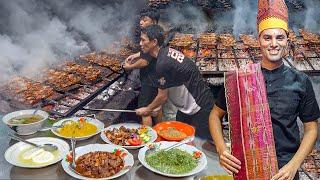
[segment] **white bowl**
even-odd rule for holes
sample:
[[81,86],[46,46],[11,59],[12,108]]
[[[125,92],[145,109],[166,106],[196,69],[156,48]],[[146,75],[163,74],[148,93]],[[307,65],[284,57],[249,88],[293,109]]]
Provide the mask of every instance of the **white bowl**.
[[49,114],[46,112],[41,110],[37,110],[36,114],[37,115],[39,115],[43,117],[40,121],[28,124],[10,124],[8,121],[13,118],[16,117],[24,115],[32,115],[36,110],[37,109],[30,109],[28,110],[22,110],[9,113],[5,115],[2,119],[2,121],[6,124],[19,135],[30,135],[35,133],[42,128],[42,126],[44,123],[47,118],[48,120]]
[[69,164],[70,163],[66,161],[66,157],[61,161],[62,167],[66,173],[73,177],[77,179],[92,180],[107,180],[116,178],[121,176],[128,172],[134,164],[134,160],[133,156],[130,152],[125,149],[121,147],[107,144],[90,144],[85,146],[77,147],[75,150],[76,157],[74,158],[76,159],[82,155],[86,154],[90,152],[102,151],[103,152],[113,152],[118,149],[127,154],[123,157],[124,163],[124,168],[118,172],[118,173],[108,177],[104,178],[91,178],[85,177],[75,173],[74,171],[70,170]]
[[[75,137],[76,140],[84,140],[96,135],[97,134],[99,134],[104,128],[104,123],[103,123],[97,119],[92,118],[88,117],[83,117],[87,120],[86,121],[96,126],[97,127],[97,131],[96,133],[85,136],[79,137]],[[76,122],[81,118],[79,117],[73,117],[69,118],[63,119],[53,124],[53,128],[55,126],[61,126],[61,125],[64,121],[68,121],[70,120]],[[57,129],[52,128],[51,130],[56,136],[61,137],[67,139],[71,139],[71,137],[67,137],[62,135],[58,133]]]

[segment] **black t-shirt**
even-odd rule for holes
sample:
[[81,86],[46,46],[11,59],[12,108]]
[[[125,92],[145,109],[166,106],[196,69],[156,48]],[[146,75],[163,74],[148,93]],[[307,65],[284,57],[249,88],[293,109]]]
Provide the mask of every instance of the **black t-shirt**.
[[[290,161],[300,146],[300,136],[297,121],[298,116],[302,122],[308,122],[317,120],[320,116],[319,107],[317,103],[311,82],[307,75],[283,65],[272,71],[262,68],[262,72],[264,76],[267,90],[267,97],[270,109],[273,131],[279,167],[281,167]],[[226,111],[227,109],[225,95],[225,89],[223,88],[220,92],[217,100],[215,103],[218,107]]]
[[157,82],[156,67],[156,63],[157,59],[148,54],[146,54],[142,52],[140,52],[140,58],[146,60],[148,63],[149,64],[145,67],[140,69],[140,77],[141,85],[145,85],[153,87],[157,87]]
[[212,108],[213,104],[213,96],[207,84],[202,77],[199,71],[194,62],[193,62],[188,58],[183,55],[183,53],[172,48],[166,47],[168,48],[161,48],[158,55],[157,59],[156,70],[158,77],[158,87],[161,89],[169,89],[169,98],[176,107],[182,112],[189,115],[194,114],[202,108]]

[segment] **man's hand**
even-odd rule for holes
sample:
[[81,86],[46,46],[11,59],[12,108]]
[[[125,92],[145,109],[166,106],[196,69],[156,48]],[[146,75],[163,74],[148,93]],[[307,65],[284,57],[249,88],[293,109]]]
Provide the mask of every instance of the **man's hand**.
[[152,111],[153,110],[148,107],[141,107],[143,108],[136,109],[136,114],[140,116],[150,116],[152,112]]
[[231,153],[227,150],[224,150],[219,156],[220,160],[220,164],[228,173],[228,174],[232,175],[234,173],[238,173],[241,167],[241,163],[237,158],[230,154]]
[[151,116],[153,117],[157,117],[161,111],[162,109],[160,105],[159,107],[155,109],[151,112]]
[[136,53],[131,55],[125,59],[125,62],[131,63],[132,61],[140,56],[140,53]]
[[296,165],[292,165],[289,163],[287,164],[281,168],[277,174],[273,177],[272,178],[271,180],[293,180],[297,171],[299,167],[294,166]]
[[125,61],[123,65],[123,68],[127,71],[131,70],[132,68],[131,67],[131,63],[126,61]]

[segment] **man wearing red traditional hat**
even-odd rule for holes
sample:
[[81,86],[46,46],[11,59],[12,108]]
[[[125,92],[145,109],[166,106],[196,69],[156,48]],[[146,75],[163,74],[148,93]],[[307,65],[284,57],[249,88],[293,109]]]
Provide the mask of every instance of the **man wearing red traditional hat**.
[[[310,80],[307,75],[284,65],[282,59],[285,55],[288,47],[288,10],[285,4],[284,0],[259,0],[257,22],[259,37],[259,41],[263,58],[261,64],[263,77],[264,77],[268,102],[271,116],[275,147],[279,170],[272,178],[272,180],[281,179],[298,179],[298,170],[303,161],[312,150],[315,144],[317,137],[317,121],[320,116],[319,106],[316,101],[314,91]],[[229,173],[237,175],[245,161],[241,161],[229,152],[222,135],[221,120],[227,111],[226,99],[224,89],[220,95],[210,115],[210,131],[215,142],[216,147],[219,154],[221,166]],[[304,128],[304,134],[300,143],[299,129],[297,123],[297,116],[303,122]],[[245,177],[240,177],[237,179],[250,179],[250,174]]]

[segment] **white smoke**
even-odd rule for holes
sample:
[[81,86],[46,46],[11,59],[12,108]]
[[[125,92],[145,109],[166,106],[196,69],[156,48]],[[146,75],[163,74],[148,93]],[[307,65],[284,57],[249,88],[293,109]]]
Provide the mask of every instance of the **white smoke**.
[[207,16],[204,13],[200,7],[198,7],[190,5],[186,5],[184,6],[179,8],[175,6],[167,8],[162,12],[161,13],[162,19],[163,19],[169,23],[169,26],[176,27],[183,27],[183,31],[188,31],[195,34],[199,34],[199,33],[207,31],[208,27],[211,23]]
[[305,28],[311,31],[315,32],[320,33],[320,10],[319,12],[320,5],[320,1],[318,0],[307,0],[309,1],[305,1],[306,9],[305,19],[304,28]]
[[233,26],[233,33],[236,37],[237,36],[242,33],[248,33],[248,32],[252,33],[256,33],[256,27],[257,27],[256,23],[257,9],[257,5],[256,1],[244,0],[235,0],[233,1],[235,9],[233,13],[234,13]]
[[106,47],[114,41],[129,35],[133,26],[135,15],[142,4],[142,0],[137,1],[125,0],[120,2],[112,1],[109,3],[96,0],[88,1],[78,1],[66,0],[62,1],[40,0],[12,0],[8,1],[0,1],[0,47],[1,51],[0,56],[0,83],[2,83],[14,75],[30,76],[39,73],[39,70],[49,65],[59,63],[60,60],[70,59],[81,54],[94,50],[100,50]]

